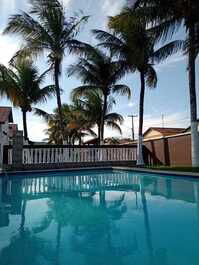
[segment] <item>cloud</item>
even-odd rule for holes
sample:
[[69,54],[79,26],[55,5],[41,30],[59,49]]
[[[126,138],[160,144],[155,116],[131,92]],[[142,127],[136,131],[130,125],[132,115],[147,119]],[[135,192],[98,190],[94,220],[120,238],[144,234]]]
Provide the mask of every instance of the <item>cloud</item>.
[[13,56],[17,51],[19,48],[19,43],[13,38],[11,38],[7,36],[2,36],[2,34],[0,34],[1,41],[0,42],[0,63],[6,65],[8,65],[8,63]]
[[[188,127],[190,123],[189,118],[186,113],[181,112],[183,113],[179,113],[169,114],[164,116],[164,127],[173,127],[186,128]],[[163,123],[161,113],[159,116],[145,115],[144,120],[144,125],[143,132],[147,130],[150,127],[162,127]],[[121,126],[123,134],[122,137],[127,138],[132,137],[132,121],[130,117],[126,117],[125,116],[123,125]],[[121,137],[116,131],[106,128],[105,131],[105,137]],[[139,135],[138,134],[139,119],[135,117],[134,122],[135,132],[135,136]]]
[[134,102],[129,102],[128,105],[128,107],[135,107],[136,105],[136,103]]
[[36,122],[32,121],[29,125],[29,127],[28,125],[29,131],[30,139],[34,141],[39,141],[39,142],[46,138],[46,136],[44,130],[47,129],[47,125],[43,122],[42,121],[38,121]]
[[113,16],[117,14],[118,12],[119,14],[119,12],[123,6],[125,2],[124,0],[104,0],[104,4],[103,4],[102,8],[105,14],[105,15],[109,16]]
[[[29,113],[28,118],[28,130],[30,139],[34,141],[42,141],[46,136],[44,132],[44,131],[47,127],[46,123],[42,121],[42,119],[36,117]],[[188,127],[190,123],[189,118],[186,113],[181,112],[183,113],[179,113],[169,114],[164,116],[164,126],[167,127],[187,128]],[[130,117],[124,117],[124,122],[122,126],[121,127],[123,132],[122,136],[116,131],[109,128],[105,128],[105,137],[116,137],[131,138],[132,136],[132,121]],[[144,126],[143,131],[145,131],[150,127],[162,127],[162,117],[160,114],[159,116],[145,115],[144,120]],[[139,119],[135,117],[134,121],[135,131],[135,135],[137,138],[138,131]],[[19,124],[19,128],[22,129],[22,123],[20,119]],[[83,140],[87,140],[91,138],[92,137],[87,137]],[[95,127],[95,132],[97,132],[96,128]]]
[[66,7],[68,7],[70,5],[71,1],[72,0],[61,0],[63,1],[63,5]]
[[[46,136],[44,130],[47,129],[47,124],[40,118],[38,118],[32,115],[33,114],[28,114],[27,120],[28,132],[30,140],[38,142],[41,142]],[[18,123],[19,129],[22,130],[23,126],[21,118]]]
[[10,1],[6,0],[1,0],[1,10],[2,14],[7,13],[8,11],[10,12],[14,10],[15,10],[16,6],[16,0],[8,0]]

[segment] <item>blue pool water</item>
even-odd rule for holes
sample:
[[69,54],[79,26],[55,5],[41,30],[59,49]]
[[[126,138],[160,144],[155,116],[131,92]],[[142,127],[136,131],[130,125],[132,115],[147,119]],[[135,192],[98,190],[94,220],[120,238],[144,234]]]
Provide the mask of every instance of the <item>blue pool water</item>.
[[89,172],[83,171],[70,173],[42,174],[15,176],[8,178],[0,178],[0,265],[7,265],[133,265],[199,265],[199,182],[195,180],[183,179],[122,171],[97,171]]

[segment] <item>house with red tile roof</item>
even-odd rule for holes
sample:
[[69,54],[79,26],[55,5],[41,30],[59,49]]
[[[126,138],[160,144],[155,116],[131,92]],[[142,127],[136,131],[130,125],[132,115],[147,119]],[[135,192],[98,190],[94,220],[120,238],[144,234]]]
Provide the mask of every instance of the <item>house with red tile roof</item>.
[[180,134],[185,132],[187,130],[184,128],[172,128],[156,127],[150,127],[150,128],[146,130],[143,136],[144,140],[156,139],[158,138],[170,136]]

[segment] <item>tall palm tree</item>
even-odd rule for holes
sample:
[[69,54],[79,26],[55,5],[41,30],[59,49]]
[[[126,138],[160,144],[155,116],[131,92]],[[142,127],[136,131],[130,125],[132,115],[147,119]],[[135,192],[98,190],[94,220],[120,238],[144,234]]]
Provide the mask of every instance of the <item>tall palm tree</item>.
[[32,106],[38,103],[45,102],[55,93],[55,85],[49,85],[41,88],[41,86],[45,80],[46,75],[49,70],[46,71],[40,75],[37,68],[30,59],[24,59],[18,58],[10,63],[9,67],[3,66],[5,65],[0,65],[0,93],[7,96],[9,100],[13,103],[14,107],[18,107],[22,110],[23,124],[24,136],[25,140],[28,140],[27,117],[27,112],[32,112]]
[[87,50],[82,57],[79,58],[77,63],[70,66],[68,70],[69,75],[77,75],[81,80],[83,84],[79,87],[75,88],[73,93],[77,96],[82,96],[89,91],[95,91],[100,89],[103,94],[103,106],[100,125],[100,142],[103,143],[104,137],[104,130],[105,118],[108,106],[108,100],[111,94],[126,95],[130,97],[131,93],[130,88],[123,84],[116,84],[122,78],[125,73],[119,62],[114,59],[111,54],[107,54],[99,48],[87,45]]
[[157,1],[153,0],[138,0],[136,8],[138,13],[143,16],[147,21],[149,23],[154,27],[156,35],[160,38],[163,38],[163,40],[170,39],[177,30],[183,25],[186,30],[186,43],[185,47],[188,55],[188,69],[189,83],[190,105],[191,126],[192,142],[192,166],[199,166],[199,139],[197,117],[197,108],[196,85],[196,67],[195,62],[198,51],[198,42],[199,8],[199,0],[181,0],[177,1],[173,0],[161,0]]
[[24,38],[24,47],[16,54],[26,54],[36,56],[46,52],[48,53],[48,63],[53,67],[55,84],[56,88],[57,105],[60,118],[60,124],[59,124],[62,135],[64,138],[64,132],[63,117],[61,109],[61,100],[59,78],[61,71],[61,66],[66,50],[71,51],[71,49],[75,47],[78,42],[75,38],[78,33],[80,25],[89,17],[66,17],[64,6],[57,0],[30,0],[30,13],[23,12],[11,16],[8,24],[4,32],[5,34],[16,33]]
[[115,56],[118,56],[121,64],[124,68],[127,73],[133,73],[137,70],[139,73],[141,86],[140,91],[139,114],[139,121],[138,144],[138,154],[137,165],[141,166],[144,165],[143,152],[143,127],[144,105],[144,101],[146,84],[150,88],[156,87],[157,83],[157,76],[154,67],[155,62],[165,58],[177,50],[183,44],[179,41],[173,42],[165,46],[155,50],[156,39],[152,32],[148,30],[146,23],[141,20],[137,15],[133,13],[130,9],[126,8],[117,16],[110,18],[109,27],[113,30],[113,34],[100,30],[95,30],[93,31],[96,36],[98,40],[100,40],[103,47],[111,49]]

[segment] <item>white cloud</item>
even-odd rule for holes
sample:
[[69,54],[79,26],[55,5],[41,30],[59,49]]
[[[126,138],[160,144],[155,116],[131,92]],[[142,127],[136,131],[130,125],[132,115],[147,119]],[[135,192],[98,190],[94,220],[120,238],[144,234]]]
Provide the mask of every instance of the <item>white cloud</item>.
[[102,11],[105,17],[104,21],[103,19],[102,28],[104,30],[108,30],[107,21],[109,16],[113,16],[119,13],[123,6],[124,6],[125,0],[104,0],[102,7]]
[[15,11],[16,5],[16,1],[14,0],[8,0],[10,1],[6,0],[1,0],[1,8],[2,14],[9,12],[7,11],[12,12],[14,9]]
[[0,63],[6,65],[7,65],[9,61],[13,56],[19,48],[19,43],[13,38],[7,37],[9,36],[3,36],[1,33],[0,36]]
[[136,103],[134,102],[129,102],[128,105],[128,107],[135,107],[136,105]]
[[124,4],[125,1],[121,0],[105,0],[103,5],[102,8],[105,14],[105,15],[109,16],[113,16],[117,14],[117,12],[118,14]]
[[[186,113],[175,113],[173,114],[169,114],[164,116],[164,127],[173,127],[186,128],[188,127],[190,123],[189,118]],[[143,132],[147,130],[150,127],[162,127],[163,123],[161,113],[159,116],[145,115],[144,120],[144,125]],[[132,122],[131,118],[125,116],[123,125],[121,126],[123,134],[122,137],[126,138],[127,136],[128,138],[132,136]],[[116,131],[106,128],[105,131],[105,137],[120,137],[120,136]],[[135,131],[135,136],[137,136],[138,132],[139,119],[135,117],[134,121]]]
[[71,2],[71,0],[62,0],[64,6],[68,7]]
[[44,130],[47,129],[47,125],[43,122],[38,120],[39,121],[33,122],[35,121],[31,121],[28,126],[29,130],[30,139],[34,141],[44,141],[42,140],[46,138],[46,136]]
[[[46,136],[44,132],[44,131],[47,127],[47,124],[40,119],[30,114],[29,113],[27,121],[29,136],[31,140],[36,141],[42,141]],[[173,113],[175,114],[171,114],[165,115],[164,120],[164,126],[167,127],[173,127],[186,128],[188,127],[190,123],[189,118],[186,113]],[[144,120],[144,126],[143,131],[145,131],[150,127],[162,127],[162,119],[161,115],[157,116],[147,115],[145,115]],[[127,138],[131,138],[132,134],[131,128],[132,124],[132,121],[130,117],[124,117],[124,122],[122,126],[121,126],[123,134],[122,137]],[[121,135],[116,131],[109,128],[105,128],[105,137],[121,137]],[[135,117],[134,121],[135,129],[135,136],[137,136],[138,132],[138,125],[139,119]],[[20,118],[19,124],[19,128],[22,129],[22,123]],[[91,138],[90,137],[87,137],[83,140],[87,140]],[[95,131],[97,132],[96,128]]]
[[[162,115],[160,114],[159,116],[145,115],[144,120],[144,126],[143,131],[147,130],[150,127],[162,127],[163,125],[163,120],[164,122],[164,127],[175,127],[184,128],[188,127],[190,123],[189,118],[186,113],[176,113],[172,114],[164,115],[164,120],[162,119]],[[131,119],[127,117],[126,116],[124,123],[122,127],[124,135],[129,135],[129,131],[131,130]],[[138,132],[139,119],[137,118],[135,118],[135,134],[139,133]]]
[[[47,125],[41,118],[37,118],[30,114],[28,114],[27,121],[28,132],[30,140],[38,142],[41,142],[46,136],[44,130],[47,129]],[[21,118],[18,124],[20,130],[22,130],[23,126]]]

